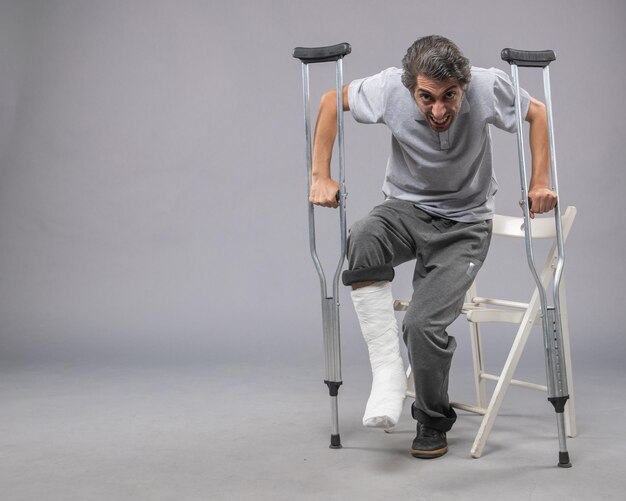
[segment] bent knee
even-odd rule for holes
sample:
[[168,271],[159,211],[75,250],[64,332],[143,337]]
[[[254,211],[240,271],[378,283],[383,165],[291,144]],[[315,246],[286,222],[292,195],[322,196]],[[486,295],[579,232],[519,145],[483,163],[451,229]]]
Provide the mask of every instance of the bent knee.
[[348,241],[348,247],[359,247],[372,245],[381,241],[382,233],[377,227],[377,226],[366,220],[361,220],[356,222],[350,227]]
[[436,318],[436,316],[424,313],[418,314],[406,315],[402,327],[403,335],[405,342],[409,347],[420,350],[428,350],[436,347],[445,350],[449,349],[449,341],[455,339],[447,334],[446,330],[449,324]]

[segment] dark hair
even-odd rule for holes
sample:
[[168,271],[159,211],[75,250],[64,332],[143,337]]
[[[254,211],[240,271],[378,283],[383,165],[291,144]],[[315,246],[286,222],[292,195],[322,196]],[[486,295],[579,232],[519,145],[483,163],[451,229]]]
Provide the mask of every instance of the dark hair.
[[471,79],[471,67],[469,59],[465,57],[457,45],[447,38],[435,34],[417,39],[408,49],[402,61],[403,66],[402,83],[413,95],[417,76],[424,76],[436,80],[457,80],[465,90]]

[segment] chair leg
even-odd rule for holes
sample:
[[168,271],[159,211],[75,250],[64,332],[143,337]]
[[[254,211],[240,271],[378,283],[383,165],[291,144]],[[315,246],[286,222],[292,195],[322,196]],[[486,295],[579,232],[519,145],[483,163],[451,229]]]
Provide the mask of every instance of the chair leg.
[[[525,345],[533,325],[533,321],[529,320],[521,324],[495,388],[488,407],[480,426],[471,450],[471,456],[478,459],[482,454],[485,445],[505,396],[522,354]],[[537,313],[536,299],[534,305],[531,309],[531,314],[530,318],[535,318]]]
[[415,391],[414,382],[413,378],[410,364],[406,371],[407,383],[407,384],[406,396],[413,398],[415,398]]
[[[471,349],[474,373],[474,381],[476,396],[476,405],[481,408],[485,408],[487,404],[486,389],[486,384],[482,377],[484,370],[483,353],[481,344],[480,329],[479,324],[471,321],[469,325]],[[472,303],[477,294],[476,286],[476,282],[473,282],[466,294],[465,302]]]
[[482,350],[479,325],[471,321],[469,326],[474,374],[473,373],[476,396],[477,407],[485,408],[487,404],[486,391],[486,385],[482,375],[484,371],[483,353]]

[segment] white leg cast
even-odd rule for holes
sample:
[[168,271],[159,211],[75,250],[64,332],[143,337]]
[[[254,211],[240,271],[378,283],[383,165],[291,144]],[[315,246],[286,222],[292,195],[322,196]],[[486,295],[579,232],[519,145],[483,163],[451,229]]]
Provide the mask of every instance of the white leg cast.
[[398,333],[398,325],[394,314],[393,301],[390,282],[379,282],[351,291],[352,298],[364,338],[368,347],[373,379],[371,392],[368,400],[363,418],[363,425],[368,427],[391,428],[397,424],[401,414],[407,386],[406,374],[400,353]]

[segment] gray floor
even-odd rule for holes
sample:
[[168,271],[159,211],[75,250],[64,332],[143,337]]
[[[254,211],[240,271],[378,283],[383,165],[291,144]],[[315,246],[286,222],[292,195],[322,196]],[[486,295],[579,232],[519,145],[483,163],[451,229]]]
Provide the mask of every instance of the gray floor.
[[[556,426],[552,411],[541,393],[515,388],[508,396],[482,459],[471,459],[468,452],[480,418],[463,413],[449,436],[450,453],[431,462],[411,458],[407,451],[413,436],[413,423],[407,411],[394,434],[362,428],[359,421],[369,387],[364,367],[344,367],[344,385],[339,396],[343,450],[328,449],[328,399],[316,368],[301,369],[252,365],[226,365],[206,367],[145,367],[128,365],[92,367],[71,365],[12,367],[5,365],[0,369],[0,471],[1,499],[9,501],[34,500],[277,500],[288,499],[373,500],[397,498],[438,500],[451,499],[524,500],[563,499],[588,500],[623,500],[626,486],[624,417],[626,412],[626,378],[623,372],[578,369],[576,375],[579,436],[568,441],[574,467],[568,470],[557,468]],[[470,390],[463,377],[455,376],[451,396]]]

